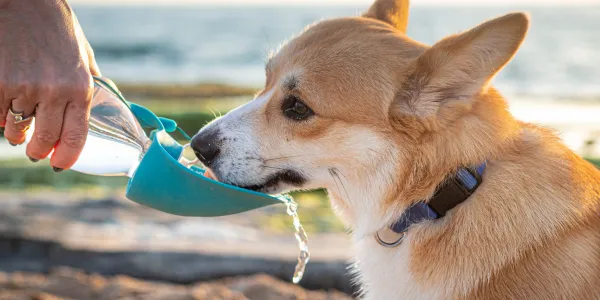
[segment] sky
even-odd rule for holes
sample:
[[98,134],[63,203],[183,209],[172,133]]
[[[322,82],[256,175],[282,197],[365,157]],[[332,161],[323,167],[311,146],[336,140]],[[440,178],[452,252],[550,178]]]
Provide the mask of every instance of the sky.
[[[353,5],[363,5],[368,6],[374,0],[69,0],[68,2],[74,4],[92,3],[93,4],[159,4],[163,5],[176,4],[206,4],[229,5],[249,5],[272,4],[282,5],[283,4],[291,4],[296,5],[300,4],[307,5],[334,5],[338,4]],[[412,0],[410,5],[460,5],[464,4],[475,5],[539,5],[543,6],[554,5],[566,5],[570,6],[579,5],[600,5],[600,0]]]

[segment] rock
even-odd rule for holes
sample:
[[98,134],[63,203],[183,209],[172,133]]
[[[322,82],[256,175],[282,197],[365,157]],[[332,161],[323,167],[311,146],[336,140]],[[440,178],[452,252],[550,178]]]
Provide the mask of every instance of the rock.
[[144,281],[125,276],[104,277],[97,275],[89,275],[82,272],[67,268],[59,268],[46,276],[30,273],[0,273],[0,299],[7,300],[44,300],[67,299],[90,300],[118,300],[122,299],[135,300],[210,300],[309,300],[347,300],[352,299],[341,292],[313,291],[307,291],[295,285],[283,282],[266,275],[258,275],[247,277],[228,278],[223,280],[187,285],[181,285]]
[[302,299],[319,300],[350,299],[348,296],[340,292],[334,291],[328,293],[324,292],[307,291],[296,285],[284,283],[266,275],[256,275],[251,277],[238,279],[230,281],[228,285],[231,289],[242,292],[248,299],[277,300],[291,300]]
[[[64,266],[82,270],[91,273],[97,273],[105,275],[122,274],[150,280],[187,284],[199,281],[205,281],[229,277],[265,273],[281,279],[290,280],[296,263],[294,260],[208,254],[184,252],[140,251],[108,252],[73,249],[67,248],[55,242],[31,240],[17,237],[12,238],[0,237],[0,271],[11,272],[40,272],[45,273]],[[354,292],[347,274],[347,264],[343,261],[311,261],[301,282],[302,286],[311,289],[336,289],[349,293]]]

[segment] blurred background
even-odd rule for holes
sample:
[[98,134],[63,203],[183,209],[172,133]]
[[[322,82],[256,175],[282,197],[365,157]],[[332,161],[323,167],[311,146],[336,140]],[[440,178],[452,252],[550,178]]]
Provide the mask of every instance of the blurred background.
[[[343,226],[332,214],[324,192],[320,191],[292,195],[300,204],[300,217],[309,235],[309,244],[313,257],[300,288],[290,284],[297,253],[292,224],[283,206],[275,206],[229,217],[201,219],[174,217],[139,206],[123,198],[126,179],[93,177],[71,172],[53,173],[47,162],[31,163],[24,157],[24,147],[11,147],[0,136],[0,299],[187,299],[345,299],[355,291],[346,274],[350,245]],[[224,1],[210,0],[98,1],[70,1],[95,52],[98,63],[104,75],[114,80],[128,100],[142,104],[160,115],[173,119],[191,135],[216,116],[248,101],[264,82],[264,62],[268,53],[310,24],[326,18],[358,15],[369,7],[371,0],[285,1],[254,0]],[[518,118],[554,128],[571,148],[594,163],[600,165],[600,11],[598,0],[544,1],[481,1],[413,0],[408,35],[421,42],[431,44],[447,35],[468,29],[487,19],[516,10],[527,10],[532,16],[531,31],[515,58],[493,82],[509,101],[512,111]]]

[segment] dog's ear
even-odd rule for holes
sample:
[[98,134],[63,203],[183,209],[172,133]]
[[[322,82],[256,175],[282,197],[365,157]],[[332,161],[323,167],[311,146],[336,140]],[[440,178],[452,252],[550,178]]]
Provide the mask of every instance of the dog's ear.
[[391,108],[391,113],[399,116],[404,115],[413,115],[419,117],[429,117],[435,115],[440,107],[456,101],[472,101],[477,94],[485,91],[488,84],[495,74],[499,71],[511,60],[523,41],[529,26],[529,20],[528,15],[521,13],[512,13],[484,23],[466,32],[445,38],[427,50],[416,59],[401,87]]
[[406,33],[409,15],[409,0],[376,0],[375,2],[366,13],[363,14],[363,18],[364,17],[380,20],[392,25],[397,29],[404,33]]

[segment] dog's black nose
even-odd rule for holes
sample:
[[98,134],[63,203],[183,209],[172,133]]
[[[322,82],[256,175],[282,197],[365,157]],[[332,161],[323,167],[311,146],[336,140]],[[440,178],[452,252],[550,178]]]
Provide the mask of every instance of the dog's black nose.
[[202,163],[206,166],[210,166],[218,156],[220,152],[220,146],[218,141],[219,137],[219,133],[218,130],[204,130],[194,136],[191,142],[191,146],[195,154]]

